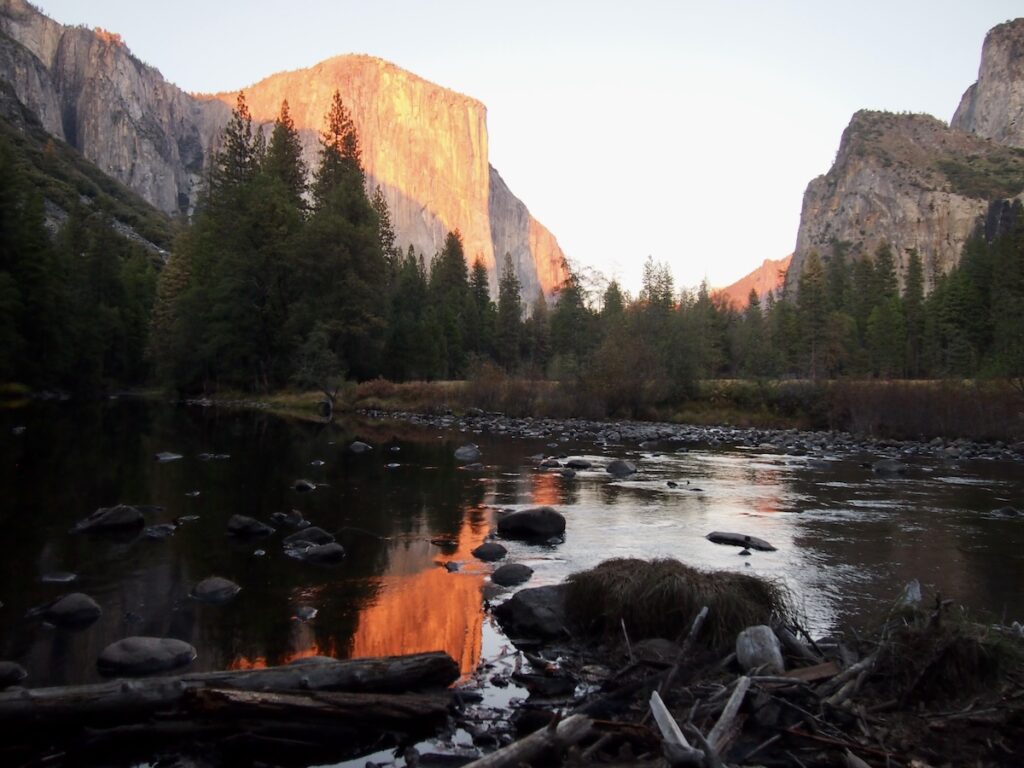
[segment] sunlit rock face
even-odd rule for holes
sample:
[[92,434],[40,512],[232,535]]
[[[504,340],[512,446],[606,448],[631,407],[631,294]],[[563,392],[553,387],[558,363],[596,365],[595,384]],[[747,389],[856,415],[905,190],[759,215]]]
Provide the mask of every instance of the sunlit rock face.
[[793,255],[791,254],[781,259],[765,259],[761,266],[739,280],[730,285],[715,292],[719,296],[738,309],[743,310],[748,306],[748,299],[751,290],[755,290],[762,304],[770,293],[779,291],[785,283],[785,277]]
[[883,241],[893,247],[902,283],[910,253],[915,250],[922,256],[927,291],[958,262],[965,242],[992,200],[1014,198],[1024,190],[1024,154],[1017,148],[1024,147],[1024,18],[993,27],[984,43],[978,81],[966,91],[949,127],[928,115],[894,114],[862,111],[855,114],[845,132],[835,161],[828,173],[811,181],[805,193],[797,242],[787,282],[796,283],[807,255],[814,250],[827,259],[833,252],[835,242],[846,243],[847,259],[873,254]]
[[993,28],[985,37],[978,80],[967,89],[951,121],[952,127],[1014,147],[1024,147],[1024,19],[1016,19]]
[[[488,267],[493,288],[499,263],[505,252],[513,254],[528,300],[537,288],[549,293],[564,280],[563,254],[553,236],[530,216],[489,165],[486,109],[480,102],[431,83],[386,62],[367,56],[340,56],[304,70],[273,75],[245,90],[253,117],[268,129],[285,98],[302,136],[309,165],[317,166],[317,135],[337,88],[358,127],[370,187],[379,184],[386,195],[401,248],[411,244],[429,260],[451,230],[461,230],[468,262],[478,258]],[[95,164],[168,213],[187,212],[194,206],[206,163],[234,104],[236,93],[194,97],[165,81],[158,71],[137,60],[115,33],[65,26],[48,19],[23,0],[0,0],[0,28],[8,37],[0,37],[0,78],[12,85],[19,99],[33,110],[50,133],[67,141]]]
[[187,210],[197,194],[207,152],[231,113],[223,104],[202,104],[163,79],[159,72],[136,59],[116,35],[99,30],[63,26],[47,18],[23,0],[0,0],[0,28],[9,38],[0,38],[0,78],[10,83],[19,99],[37,114],[46,130],[69,143],[105,172],[127,185],[155,206],[169,213]]

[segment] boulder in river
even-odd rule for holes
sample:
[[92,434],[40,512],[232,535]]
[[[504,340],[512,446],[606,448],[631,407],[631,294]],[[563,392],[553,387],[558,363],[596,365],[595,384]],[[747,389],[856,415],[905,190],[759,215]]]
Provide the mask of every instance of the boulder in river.
[[349,452],[356,454],[362,454],[373,450],[372,446],[362,441],[353,441],[348,447]]
[[43,614],[45,619],[54,625],[66,628],[84,628],[94,623],[102,615],[102,609],[94,599],[84,593],[76,592],[64,596],[48,607]]
[[194,586],[191,593],[193,598],[202,602],[217,604],[226,603],[241,591],[241,587],[235,583],[222,577],[212,576],[201,581]]
[[743,669],[748,672],[757,668],[761,668],[765,674],[780,674],[786,670],[781,650],[780,642],[771,628],[765,625],[757,625],[745,629],[737,636],[736,647],[737,660]]
[[498,534],[510,539],[541,540],[563,535],[566,525],[565,517],[550,507],[545,506],[509,513],[498,519]]
[[304,493],[314,491],[317,487],[316,483],[307,479],[297,479],[291,486],[293,490]]
[[247,516],[238,514],[234,514],[229,519],[227,525],[227,531],[228,535],[240,538],[253,538],[269,536],[275,532],[274,528],[254,518]]
[[993,514],[1002,517],[1014,518],[1024,515],[1024,513],[1011,506],[1007,505],[993,511]]
[[713,543],[726,545],[737,546],[747,549],[755,549],[761,551],[776,551],[776,548],[766,541],[757,537],[747,535],[738,533],[715,531],[707,534],[706,538]]
[[580,458],[574,458],[568,460],[566,463],[566,467],[576,470],[584,470],[592,468],[592,463],[588,460]]
[[305,520],[301,510],[292,509],[287,512],[278,511],[271,515],[271,519],[275,524],[294,529],[300,529],[310,526],[309,521]]
[[155,454],[156,460],[161,463],[165,463],[182,459],[182,454],[165,451]]
[[190,664],[197,656],[196,649],[188,643],[178,639],[132,636],[110,644],[101,653],[97,662],[99,673],[110,676],[139,676],[174,670]]
[[496,542],[485,542],[472,550],[472,554],[480,560],[487,562],[493,562],[502,559],[507,553],[507,548]]
[[631,462],[621,459],[615,459],[606,466],[606,471],[614,477],[621,478],[634,474],[637,470],[636,466]]
[[884,476],[893,476],[905,474],[908,468],[906,464],[895,459],[883,459],[872,463],[872,471],[876,474]]
[[14,662],[8,661],[0,661],[0,691],[18,683],[27,678],[28,674],[22,666]]
[[161,523],[146,527],[143,531],[143,535],[147,538],[157,540],[165,539],[173,536],[176,531],[177,527],[175,523]]
[[514,586],[525,582],[529,580],[534,570],[525,565],[517,563],[509,563],[501,566],[494,571],[491,576],[491,581],[496,584],[507,587]]
[[335,537],[331,534],[316,526],[309,526],[300,530],[285,537],[284,542],[286,548],[307,544],[312,545],[322,545],[335,542]]
[[325,543],[326,544],[314,545],[300,550],[296,550],[295,555],[303,561],[319,565],[331,565],[339,563],[345,558],[345,550],[341,545],[335,542]]
[[477,462],[481,457],[481,453],[478,447],[474,444],[467,444],[458,448],[457,448],[454,454],[456,460],[463,462]]
[[508,600],[495,608],[493,612],[507,636],[516,639],[546,639],[557,638],[567,634],[566,625],[565,600],[568,586],[564,584],[520,590]]
[[83,532],[98,533],[130,530],[140,528],[144,525],[145,519],[141,510],[137,507],[124,504],[120,504],[116,506],[98,509],[90,515],[77,523],[71,530],[72,533],[79,533]]

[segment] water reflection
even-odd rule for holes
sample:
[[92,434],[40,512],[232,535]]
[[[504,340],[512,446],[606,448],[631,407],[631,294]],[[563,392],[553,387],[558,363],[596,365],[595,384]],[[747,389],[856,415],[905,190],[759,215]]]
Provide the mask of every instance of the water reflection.
[[[446,433],[394,423],[330,425],[281,419],[265,413],[192,408],[128,401],[91,406],[47,405],[0,413],[0,480],[7,502],[0,511],[0,656],[28,667],[33,686],[96,681],[95,660],[104,645],[131,634],[173,636],[193,642],[200,652],[194,669],[253,668],[315,655],[346,657],[445,649],[467,673],[480,659],[484,617],[480,597],[490,569],[470,555],[492,528],[492,509],[546,504],[558,507],[569,520],[564,544],[542,547],[507,541],[510,559],[534,568],[533,585],[561,582],[569,574],[614,556],[676,557],[693,566],[756,573],[785,581],[814,629],[826,629],[848,617],[877,610],[912,577],[947,596],[1018,619],[1024,610],[1018,586],[1024,579],[1024,521],[994,517],[989,510],[1024,498],[1024,480],[1017,466],[984,461],[962,466],[916,462],[906,478],[878,478],[860,464],[870,457],[842,456],[826,460],[738,450],[643,451],[564,445],[556,449],[594,462],[571,478],[536,468],[527,457],[553,450],[541,441]],[[260,542],[231,542],[225,535],[226,520],[236,512],[263,520],[290,508],[336,536],[348,554],[338,568],[316,568],[285,556],[280,533]],[[161,505],[148,524],[198,515],[167,540],[94,538],[68,535],[72,524],[98,507],[121,502]],[[25,614],[74,589],[90,593],[105,611],[99,622],[81,632],[58,631]],[[187,598],[192,585],[211,574],[231,578],[243,588],[226,606],[203,605]],[[739,531],[769,540],[779,551],[739,558],[736,549],[710,544],[704,536],[715,529]],[[464,471],[453,459],[454,447],[469,440],[480,443],[487,467],[481,472]],[[602,468],[614,454],[634,461],[641,471],[626,480],[613,480]],[[53,570],[79,574],[74,585],[41,582]],[[375,446],[369,454],[355,455],[345,448],[356,437]],[[321,484],[312,494],[290,490],[297,477]],[[153,455],[166,449],[183,455],[182,460],[160,464]],[[299,605],[318,609],[311,622],[294,618]],[[202,461],[202,453],[229,454],[230,459]]]

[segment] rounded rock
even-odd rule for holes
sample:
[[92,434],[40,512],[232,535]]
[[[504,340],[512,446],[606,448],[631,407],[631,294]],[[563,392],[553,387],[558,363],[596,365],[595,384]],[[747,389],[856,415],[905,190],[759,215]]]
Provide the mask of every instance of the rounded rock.
[[45,619],[54,625],[67,628],[84,628],[94,623],[102,615],[102,609],[94,599],[83,593],[76,592],[64,596],[47,608],[44,614]]
[[501,586],[509,587],[524,583],[530,579],[534,571],[527,566],[517,563],[509,563],[499,567],[492,573],[491,578],[492,582]]
[[20,665],[14,662],[8,661],[0,661],[0,690],[4,689],[21,682],[28,677],[27,671]]
[[495,542],[485,542],[473,550],[472,553],[476,558],[485,562],[493,562],[502,559],[507,553],[507,549],[503,546]]
[[197,656],[196,649],[188,643],[178,639],[132,636],[123,639],[109,645],[101,652],[97,662],[99,673],[107,675],[139,676],[174,670],[189,665]]
[[235,583],[222,577],[212,576],[201,581],[193,587],[191,594],[193,598],[202,602],[217,604],[225,603],[233,598],[241,591],[241,587]]

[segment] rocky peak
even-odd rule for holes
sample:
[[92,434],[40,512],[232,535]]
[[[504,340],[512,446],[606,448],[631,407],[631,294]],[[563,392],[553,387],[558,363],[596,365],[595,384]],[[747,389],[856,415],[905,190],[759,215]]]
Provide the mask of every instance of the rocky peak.
[[[315,168],[318,134],[335,88],[339,90],[359,131],[369,183],[380,185],[389,204],[400,246],[413,245],[429,259],[440,248],[448,230],[461,230],[468,261],[479,257],[488,268],[493,288],[501,258],[509,251],[517,265],[525,296],[540,288],[550,294],[565,278],[564,256],[555,239],[509,190],[489,164],[486,108],[479,101],[436,85],[380,59],[355,54],[333,58],[307,69],[273,75],[245,89],[253,118],[269,126],[285,98],[303,139],[307,161]],[[71,144],[96,165],[168,213],[189,212],[196,199],[206,163],[229,116],[237,94],[191,95],[166,82],[159,72],[136,59],[115,32],[59,25],[23,0],[0,0],[0,78],[12,85],[19,100],[36,114],[47,131]]]
[[997,26],[988,32],[984,41],[978,80],[967,89],[951,121],[951,127],[1015,147],[1024,147],[1024,17]]
[[790,254],[780,259],[765,259],[761,266],[739,280],[724,288],[715,291],[716,294],[738,309],[743,310],[748,306],[748,298],[752,289],[756,291],[762,304],[770,294],[782,288],[785,282],[785,277],[794,254]]

